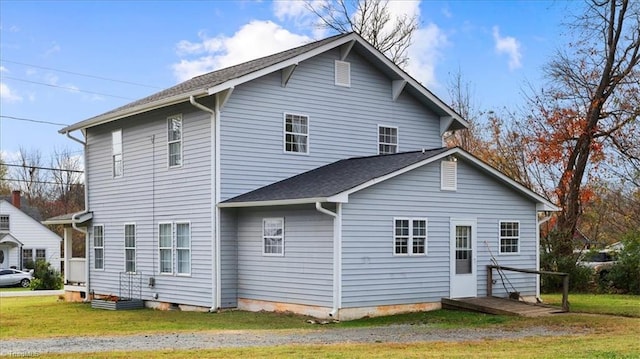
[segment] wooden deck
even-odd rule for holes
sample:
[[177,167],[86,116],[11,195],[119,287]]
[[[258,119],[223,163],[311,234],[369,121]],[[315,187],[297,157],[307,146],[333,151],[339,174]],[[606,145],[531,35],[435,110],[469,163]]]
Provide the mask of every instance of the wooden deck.
[[479,297],[477,298],[458,298],[456,299],[442,298],[441,302],[444,309],[450,309],[467,310],[500,315],[513,315],[529,317],[535,317],[565,312],[560,308],[547,305],[528,303],[505,298],[491,297]]

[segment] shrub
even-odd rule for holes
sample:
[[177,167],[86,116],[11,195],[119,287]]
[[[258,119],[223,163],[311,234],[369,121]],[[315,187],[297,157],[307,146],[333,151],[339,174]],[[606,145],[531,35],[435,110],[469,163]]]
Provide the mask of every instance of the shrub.
[[34,275],[33,273],[34,278],[31,282],[30,287],[33,290],[50,290],[61,289],[63,285],[63,279],[60,272],[51,267],[49,263],[43,260],[38,260],[35,266]]
[[[551,231],[543,241],[545,244],[541,250],[540,264],[541,270],[547,271],[569,273],[569,290],[575,292],[588,292],[591,288],[592,284],[593,272],[591,268],[582,267],[577,264],[578,255],[566,255],[567,252],[571,253],[572,244],[561,237],[559,233]],[[562,290],[563,279],[559,276],[543,275],[541,278],[541,291],[545,293],[550,293]]]
[[601,288],[610,292],[614,292],[636,294],[640,294],[640,230],[633,230],[625,235],[621,241],[624,246],[618,255],[617,261],[602,279]]

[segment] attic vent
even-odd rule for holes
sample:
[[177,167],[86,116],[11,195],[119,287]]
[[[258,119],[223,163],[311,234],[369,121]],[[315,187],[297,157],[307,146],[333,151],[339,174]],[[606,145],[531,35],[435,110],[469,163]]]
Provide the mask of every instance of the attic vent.
[[350,87],[350,63],[348,62],[341,61],[335,60],[335,85],[339,86]]
[[448,190],[453,191],[457,190],[457,162],[453,161],[441,161],[441,190]]

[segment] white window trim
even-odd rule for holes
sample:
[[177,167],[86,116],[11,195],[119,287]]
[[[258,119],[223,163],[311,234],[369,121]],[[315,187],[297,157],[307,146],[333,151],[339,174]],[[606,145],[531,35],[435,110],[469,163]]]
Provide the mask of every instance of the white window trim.
[[[98,225],[93,225],[92,242],[93,251],[93,255],[94,261],[92,270],[100,271],[104,271],[106,266],[105,263],[105,226],[101,224],[96,224]],[[95,229],[98,227],[102,228],[102,246],[96,246],[95,243]],[[96,257],[95,253],[96,253],[95,249],[102,249],[102,267],[100,268],[96,268]]]
[[[261,231],[261,239],[262,255],[272,257],[283,257],[285,253],[285,222],[284,217],[272,217],[270,218],[263,218],[262,222]],[[282,249],[281,253],[265,253],[265,242],[266,236],[264,235],[265,223],[268,221],[276,221],[276,220],[281,222],[282,230],[281,241],[282,239],[282,246],[281,244]]]
[[[507,256],[512,255],[520,255],[521,239],[521,225],[519,220],[499,220],[498,227],[498,254]],[[502,223],[517,223],[518,225],[517,248],[517,252],[502,252],[502,248],[501,243],[503,238],[501,235],[501,231]],[[503,237],[506,239],[512,239],[517,237]]]
[[[429,230],[428,219],[425,217],[394,217],[392,224],[392,252],[393,256],[401,257],[418,256],[426,256],[428,253],[428,228]],[[408,253],[396,253],[396,220],[407,220],[409,223],[409,233],[407,245],[408,247]],[[414,237],[413,230],[413,221],[425,221],[425,234],[424,253],[413,253],[413,241]]]
[[11,230],[11,216],[7,214],[0,214],[0,217],[6,217],[7,219],[6,223],[7,227],[5,228],[0,228],[0,231],[4,233],[12,231]]
[[[174,248],[174,234],[173,222],[158,222],[158,239],[157,237],[158,243],[158,275],[174,275],[175,271],[175,257],[173,248]],[[169,225],[171,229],[170,228],[171,236],[171,243],[169,247],[161,247],[160,236],[160,227],[163,225]],[[161,251],[164,249],[169,249],[171,253],[171,272],[162,272],[162,262]]]
[[[334,84],[337,86],[343,87],[347,87],[347,88],[351,87],[351,66],[350,68],[351,63],[346,61],[335,60],[334,69]],[[337,68],[338,70],[338,64],[347,64],[348,66],[348,83],[342,83],[338,82],[338,73]]]
[[383,155],[380,151],[380,146],[381,144],[388,145],[392,145],[394,144],[380,142],[380,128],[391,128],[396,130],[396,144],[395,142],[396,149],[395,153],[399,153],[400,151],[399,127],[397,126],[391,126],[382,124],[378,124],[377,127],[377,134],[376,132],[377,138],[376,142],[377,144],[377,151],[378,155]]
[[[283,128],[282,126],[283,132],[282,138],[283,140],[283,153],[287,154],[296,155],[309,155],[310,151],[310,118],[308,115],[304,114],[289,112],[284,112],[283,115]],[[307,121],[307,134],[302,134],[294,132],[286,132],[287,115],[294,116],[305,117]],[[301,152],[287,151],[286,147],[287,143],[286,138],[287,134],[302,135],[306,135],[306,152]]]
[[47,253],[46,248],[35,248],[34,251],[34,255],[33,260],[35,264],[39,259],[40,259],[37,254],[38,254],[38,251],[44,251],[44,258],[41,258],[44,259],[46,262],[47,260]]
[[[441,190],[446,191],[457,191],[458,176],[457,175],[457,161],[452,161],[445,159],[441,161]],[[452,186],[448,186],[446,185],[445,176],[446,172],[444,167],[453,163],[453,167],[454,173],[454,185]]]
[[[137,226],[135,222],[123,223],[124,235],[124,272],[129,273],[136,273],[138,268],[137,254],[137,236]],[[135,270],[136,271],[132,272],[127,271],[127,258],[126,254],[128,249],[133,249],[134,253],[134,260],[133,258]],[[134,226],[134,247],[127,247],[126,237],[127,233],[126,230],[127,226]]]
[[[119,178],[123,177],[124,173],[124,158],[123,154],[124,150],[122,129],[119,129],[112,131],[112,156],[111,160],[112,164],[112,174],[113,178]],[[116,133],[119,133],[120,149],[119,153],[116,153],[113,142],[113,138]],[[116,163],[115,156],[120,154],[120,174],[116,176]]]
[[[184,120],[182,114],[176,114],[167,117],[166,127],[165,127],[167,143],[167,165],[169,169],[175,168],[179,168],[183,167],[184,163]],[[181,123],[181,127],[180,140],[169,140],[169,124],[172,119],[179,119]],[[170,145],[174,143],[180,142],[180,165],[171,165],[171,158]]]
[[[192,266],[192,226],[190,221],[175,221],[173,227],[174,225],[174,231],[173,229],[175,240],[174,238],[175,248],[175,272],[177,276],[191,276]],[[182,273],[184,272],[179,272],[178,259],[178,250],[183,250],[188,248],[178,247],[177,234],[177,224],[187,224],[189,228],[189,245],[188,249],[189,253],[189,268],[188,272]]]

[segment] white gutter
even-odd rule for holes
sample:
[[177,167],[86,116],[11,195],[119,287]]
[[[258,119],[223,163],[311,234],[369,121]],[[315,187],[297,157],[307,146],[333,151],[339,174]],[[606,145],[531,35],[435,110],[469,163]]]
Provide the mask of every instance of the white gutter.
[[214,156],[211,157],[211,177],[213,182],[211,187],[211,191],[213,199],[212,222],[214,226],[214,234],[212,240],[212,246],[215,270],[212,274],[212,285],[215,289],[215,294],[212,292],[212,303],[209,312],[215,312],[220,308],[221,298],[221,267],[220,242],[219,209],[217,205],[219,201],[219,176],[218,165],[219,161],[218,128],[219,116],[218,99],[216,95],[215,111],[195,101],[194,96],[190,96],[189,100],[192,105],[201,110],[211,114],[211,120],[213,123],[212,129],[215,133],[211,138],[211,147],[214,151]]
[[342,203],[336,203],[336,211],[335,213],[323,208],[320,202],[316,202],[315,206],[318,211],[322,213],[330,216],[334,218],[333,257],[333,307],[329,314],[330,317],[336,318],[341,307],[341,286],[342,272],[341,268],[342,264],[342,207]]
[[[90,275],[89,264],[90,260],[89,239],[89,235],[88,230],[78,227],[76,222],[78,216],[88,213],[88,193],[87,170],[87,143],[71,135],[70,132],[66,132],[67,137],[83,145],[83,157],[84,171],[83,175],[84,179],[84,207],[83,211],[72,214],[71,220],[72,228],[84,234],[85,238],[85,297],[84,301],[86,302],[90,301],[89,295],[90,291]],[[72,254],[65,253],[65,257]]]

